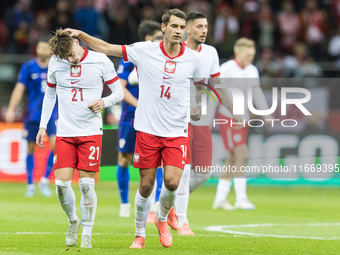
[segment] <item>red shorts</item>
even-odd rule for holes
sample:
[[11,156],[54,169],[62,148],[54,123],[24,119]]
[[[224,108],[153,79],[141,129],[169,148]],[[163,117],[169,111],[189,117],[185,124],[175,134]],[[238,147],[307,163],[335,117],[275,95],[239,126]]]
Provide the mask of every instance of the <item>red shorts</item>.
[[102,135],[92,135],[94,136],[74,137],[57,137],[56,139],[54,156],[53,163],[53,170],[67,167],[75,168],[79,170],[83,170],[90,171],[99,172],[101,150],[102,140]]
[[[232,127],[231,128],[229,124],[223,124],[218,126],[219,130],[219,132],[223,140],[225,147],[228,151],[232,151],[235,147],[239,145],[245,144],[247,143],[248,127],[249,126],[246,126],[240,129],[236,129]],[[220,119],[224,119],[228,120],[228,123],[233,119],[230,118],[225,116],[220,113],[219,112],[217,118]]]
[[134,168],[141,168],[145,169],[152,168],[156,168],[161,165],[161,161],[163,164],[163,166],[171,165],[183,169],[186,162],[187,154],[187,137],[161,137],[153,135],[139,131],[137,131],[133,164]]
[[197,126],[191,125],[190,132],[190,146],[191,164],[193,169],[195,169],[195,167],[207,167],[211,166],[212,160],[212,139],[211,135],[210,128],[209,126]]

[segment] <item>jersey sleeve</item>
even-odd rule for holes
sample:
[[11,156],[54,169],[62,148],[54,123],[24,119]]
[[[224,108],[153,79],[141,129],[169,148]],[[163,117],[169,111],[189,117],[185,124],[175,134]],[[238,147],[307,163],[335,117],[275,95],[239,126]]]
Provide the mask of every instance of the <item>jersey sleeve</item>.
[[56,87],[56,75],[55,77],[56,70],[57,60],[55,56],[52,56],[49,62],[48,67],[47,84],[48,87]]
[[28,83],[29,74],[28,71],[28,67],[27,63],[25,63],[21,66],[20,73],[19,71],[17,82],[23,83],[26,87]]
[[137,65],[142,62],[145,58],[144,57],[145,54],[144,53],[148,50],[149,46],[148,48],[150,42],[139,42],[132,44],[128,45],[124,45],[122,46],[123,58],[124,62],[131,62],[136,65]]
[[103,55],[102,68],[102,77],[105,83],[107,84],[111,84],[118,80],[118,77],[113,64],[112,62],[107,56]]
[[126,62],[126,64],[122,58],[121,60],[117,70],[118,77],[127,81],[130,74],[133,70],[134,68],[134,64],[130,62]]
[[212,59],[212,63],[210,73],[210,77],[213,78],[220,76],[220,71],[219,58],[217,52],[215,48],[212,48],[212,56],[211,54]]

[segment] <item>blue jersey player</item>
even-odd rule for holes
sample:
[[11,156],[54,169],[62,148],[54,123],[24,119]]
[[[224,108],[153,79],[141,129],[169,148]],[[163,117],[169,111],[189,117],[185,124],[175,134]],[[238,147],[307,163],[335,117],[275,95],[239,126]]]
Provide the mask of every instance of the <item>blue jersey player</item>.
[[[118,137],[118,155],[117,178],[121,202],[119,217],[130,217],[129,188],[129,167],[132,161],[135,146],[136,132],[133,125],[136,107],[137,107],[139,90],[137,71],[133,63],[124,63],[122,59],[117,70],[117,73],[124,90],[124,100],[122,103],[122,112],[119,124]],[[140,39],[146,41],[151,40],[155,37],[162,36],[160,23],[153,21],[143,21],[138,28],[138,35]],[[158,198],[162,183],[162,175],[161,175],[157,174],[157,186]],[[162,169],[157,170],[162,174]],[[157,191],[156,193],[156,201],[157,199]]]
[[[33,173],[35,162],[34,163],[35,141],[39,128],[42,106],[47,79],[47,69],[50,56],[50,51],[48,42],[43,41],[39,41],[36,48],[37,57],[28,61],[23,64],[19,73],[17,83],[13,91],[6,114],[6,122],[11,123],[15,121],[15,109],[23,96],[26,89],[28,98],[24,120],[24,126],[25,130],[24,135],[28,143],[28,153],[26,158],[27,178],[27,186],[26,197],[34,197],[35,189]],[[57,115],[56,111],[54,111],[47,128],[48,137],[51,150],[46,163],[45,173],[40,180],[39,187],[42,195],[49,197],[51,193],[49,189],[49,178],[53,165],[53,153],[55,144],[56,132],[56,126],[55,124]]]

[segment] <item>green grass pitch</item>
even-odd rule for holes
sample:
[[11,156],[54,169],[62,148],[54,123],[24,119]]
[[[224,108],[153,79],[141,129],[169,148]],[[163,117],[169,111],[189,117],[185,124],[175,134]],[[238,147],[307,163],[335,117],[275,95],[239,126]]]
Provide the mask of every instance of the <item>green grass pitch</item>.
[[[64,244],[65,234],[67,227],[67,219],[59,204],[55,195],[50,198],[44,198],[37,192],[34,198],[24,198],[25,184],[0,183],[0,254],[135,254],[339,254],[340,243],[340,188],[314,187],[268,187],[248,186],[249,199],[258,207],[253,211],[215,211],[211,209],[216,187],[207,185],[194,192],[190,197],[189,209],[188,213],[190,224],[196,236],[178,236],[176,231],[171,230],[173,237],[173,245],[169,248],[163,248],[159,241],[156,227],[152,224],[147,225],[146,249],[142,250],[132,250],[128,249],[134,238],[134,218],[118,218],[119,200],[116,182],[98,182],[96,186],[98,201],[97,213],[93,230],[93,249],[79,249],[82,227],[78,234],[79,239],[77,245],[68,249]],[[130,200],[134,202],[134,197],[137,186],[135,182],[130,185]],[[213,226],[224,226],[219,228],[227,232],[209,231],[205,229]],[[76,193],[78,205],[80,196],[78,185],[73,186]],[[233,191],[229,196],[229,200],[233,203],[235,199]],[[79,204],[76,212],[80,216]]]

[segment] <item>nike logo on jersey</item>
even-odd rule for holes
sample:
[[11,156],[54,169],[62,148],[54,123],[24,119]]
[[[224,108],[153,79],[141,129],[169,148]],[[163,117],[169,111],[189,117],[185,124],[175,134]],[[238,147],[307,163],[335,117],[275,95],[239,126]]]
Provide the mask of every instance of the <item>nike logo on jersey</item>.
[[76,81],[71,81],[71,84],[75,84],[79,82],[80,80]]
[[99,164],[97,163],[92,163],[92,162],[88,165],[93,166]]
[[186,164],[186,162],[184,161],[182,161],[182,164]]
[[163,79],[171,79],[173,77],[169,77],[163,76]]

